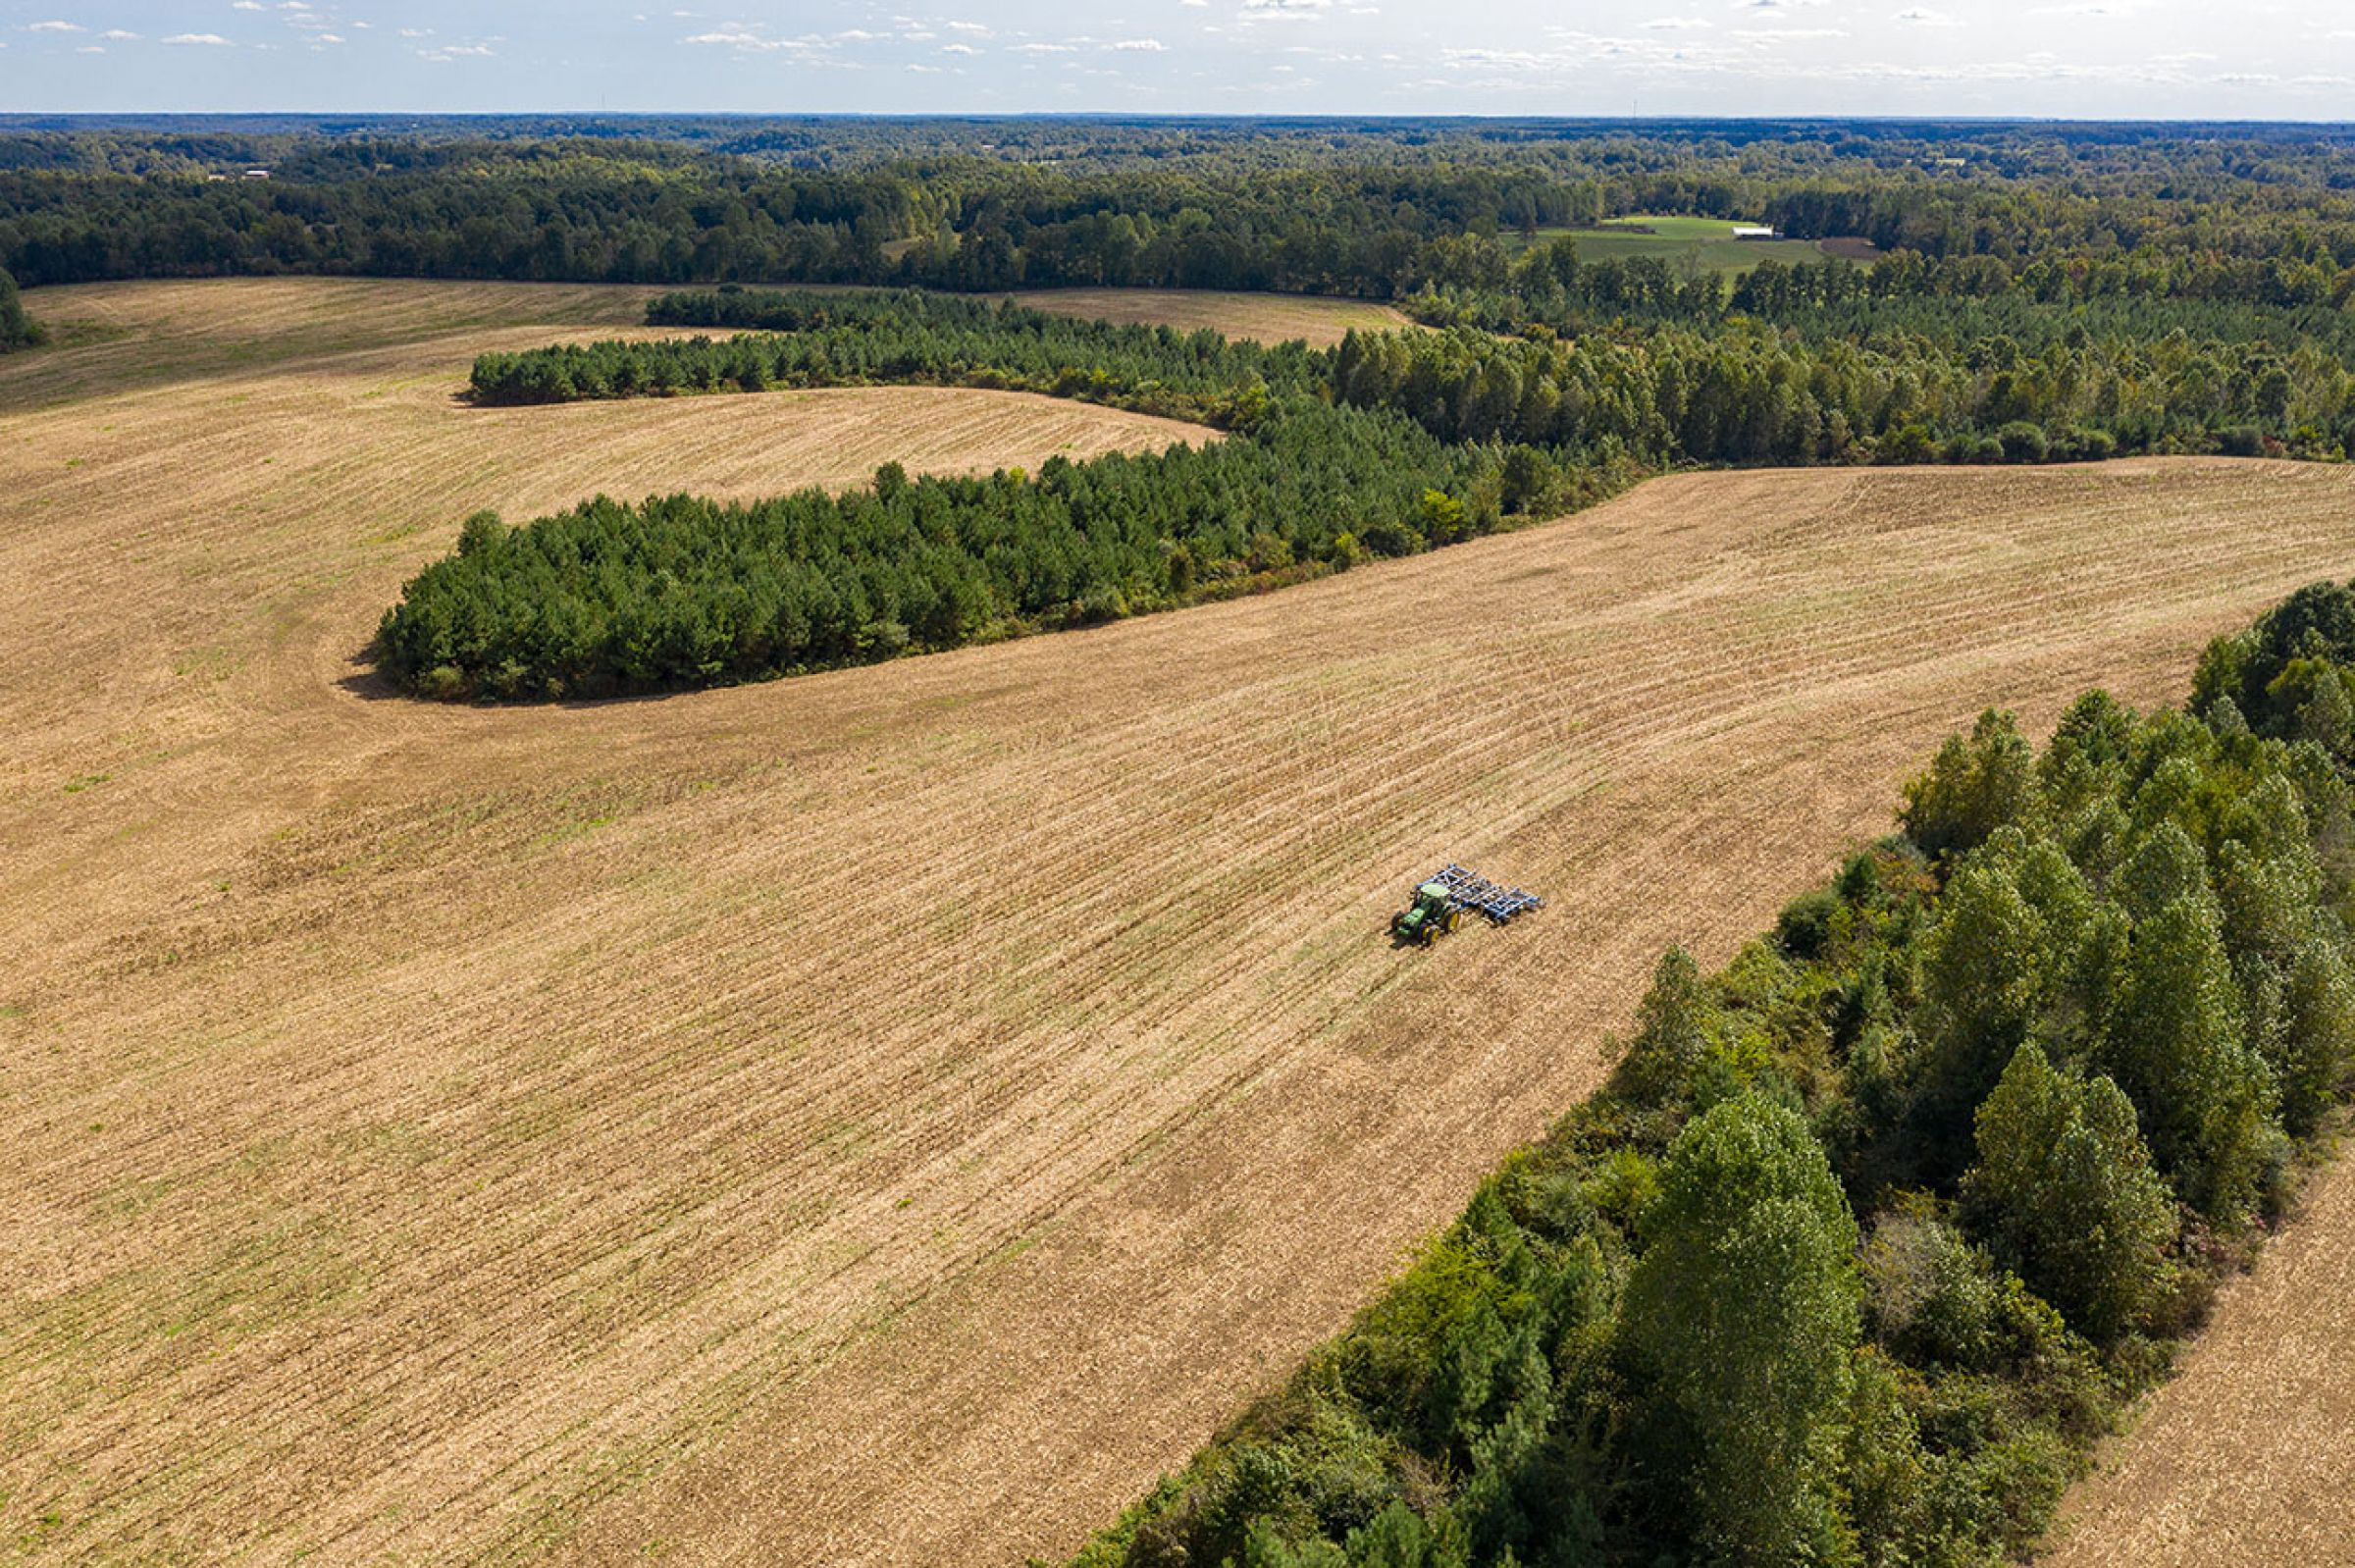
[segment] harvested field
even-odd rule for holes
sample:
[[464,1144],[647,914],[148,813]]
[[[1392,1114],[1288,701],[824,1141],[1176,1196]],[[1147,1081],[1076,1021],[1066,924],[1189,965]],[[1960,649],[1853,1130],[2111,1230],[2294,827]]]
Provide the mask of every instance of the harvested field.
[[[994,1564],[1071,1546],[1337,1325],[1496,1159],[1596,1080],[1598,1034],[1626,1019],[1656,950],[1682,939],[1712,964],[1858,838],[1884,830],[1901,776],[1991,698],[2041,725],[2089,682],[2145,702],[2179,692],[2198,646],[2311,578],[2355,567],[2355,472],[2261,463],[2139,462],[2093,469],[1740,473],[1665,480],[1578,519],[1274,595],[1052,638],[662,702],[480,711],[390,700],[353,658],[399,584],[479,505],[520,517],[590,492],[854,482],[879,462],[978,467],[1199,434],[1107,410],[977,392],[865,392],[479,411],[453,398],[475,347],[535,342],[602,308],[592,293],[373,285],[418,333],[239,366],[234,350],[317,308],[295,282],[39,293],[45,318],[100,298],[122,336],[1,366],[0,452],[0,1529],[36,1561],[635,1559]],[[1382,924],[1409,881],[1450,858],[1547,893],[1553,906],[1513,927],[1397,952]],[[196,340],[185,376],[149,380],[135,347],[146,298]]]
[[[199,380],[259,371],[272,366],[527,322],[612,335],[611,329],[643,326],[645,305],[660,288],[488,283],[427,286],[376,280],[307,279],[169,282],[50,287],[31,295],[58,347],[11,361],[0,376],[0,416],[77,397],[113,393],[155,382]],[[448,343],[470,362],[474,339]]]
[[1319,347],[1338,343],[1349,330],[1386,330],[1412,325],[1408,318],[1387,304],[1355,299],[1271,293],[1137,288],[1071,288],[1015,292],[1007,297],[1032,308],[1063,315],[1126,324],[1165,325],[1188,332],[1209,327],[1227,337],[1272,343],[1299,339]]
[[2054,1568],[2191,1568],[2195,1565],[2318,1564],[2355,1562],[2355,1378],[2348,1369],[2355,1346],[2355,1172],[2343,1158],[2322,1176],[2293,1226],[2270,1244],[2253,1276],[2232,1282],[2220,1298],[2214,1324],[2192,1349],[2177,1380],[2153,1395],[2134,1430],[2104,1451],[2101,1471],[2073,1493],[2064,1511]]

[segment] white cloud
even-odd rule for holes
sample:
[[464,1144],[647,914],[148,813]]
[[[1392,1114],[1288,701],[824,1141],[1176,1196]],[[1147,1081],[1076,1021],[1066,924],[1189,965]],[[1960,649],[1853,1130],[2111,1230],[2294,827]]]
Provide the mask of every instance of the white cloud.
[[962,43],[951,43],[941,47],[940,53],[964,56],[978,56],[985,52],[975,47]]
[[229,40],[221,35],[209,33],[182,33],[166,37],[162,40],[166,45],[222,47],[228,46]]
[[1959,19],[1949,14],[1921,6],[1914,6],[1895,14],[1894,21],[1917,26],[1939,27],[1956,27],[1963,25]]
[[1321,20],[1334,4],[1334,0],[1244,0],[1239,20],[1248,23],[1277,21],[1293,22],[1312,22]]
[[101,38],[114,41],[136,41],[142,36],[138,33],[119,28],[112,28],[100,34]]
[[1703,19],[1689,17],[1664,17],[1648,22],[1643,25],[1645,30],[1665,31],[1701,30],[1710,28],[1713,25]]
[[78,33],[86,30],[78,24],[60,20],[50,20],[34,23],[28,26],[26,30],[37,33]]
[[743,52],[768,52],[801,46],[792,41],[767,37],[739,26],[684,36],[680,41],[688,45],[730,47]]
[[1164,52],[1167,46],[1157,39],[1148,37],[1120,40],[1109,45],[1112,50],[1125,52]]

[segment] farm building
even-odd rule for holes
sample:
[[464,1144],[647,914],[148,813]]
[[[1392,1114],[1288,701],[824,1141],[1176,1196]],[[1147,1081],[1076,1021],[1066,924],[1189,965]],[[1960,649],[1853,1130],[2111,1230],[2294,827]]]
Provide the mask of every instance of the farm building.
[[1739,224],[1732,227],[1732,237],[1738,240],[1771,240],[1777,237],[1777,231],[1772,226]]

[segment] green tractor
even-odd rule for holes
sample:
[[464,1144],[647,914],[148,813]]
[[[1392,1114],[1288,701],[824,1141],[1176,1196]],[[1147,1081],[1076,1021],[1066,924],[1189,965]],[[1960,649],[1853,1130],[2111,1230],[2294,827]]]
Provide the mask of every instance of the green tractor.
[[1462,913],[1451,898],[1449,889],[1439,881],[1423,883],[1417,890],[1413,902],[1405,909],[1394,914],[1389,926],[1397,940],[1429,946],[1440,933],[1457,930]]

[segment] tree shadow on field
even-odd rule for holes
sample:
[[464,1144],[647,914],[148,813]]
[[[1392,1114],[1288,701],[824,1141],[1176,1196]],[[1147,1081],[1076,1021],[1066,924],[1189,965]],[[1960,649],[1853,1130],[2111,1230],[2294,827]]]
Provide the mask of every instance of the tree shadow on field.
[[733,690],[737,688],[684,688],[666,691],[636,692],[495,702],[480,700],[442,701],[405,690],[381,666],[373,641],[354,652],[346,661],[346,673],[334,682],[340,690],[362,701],[409,704],[421,708],[468,711],[490,708],[510,709],[555,709],[574,710],[658,703],[697,695],[702,690]]
[[346,661],[347,672],[335,683],[339,688],[348,694],[369,702],[395,701],[412,701],[382,668],[377,659],[372,643],[354,653]]

